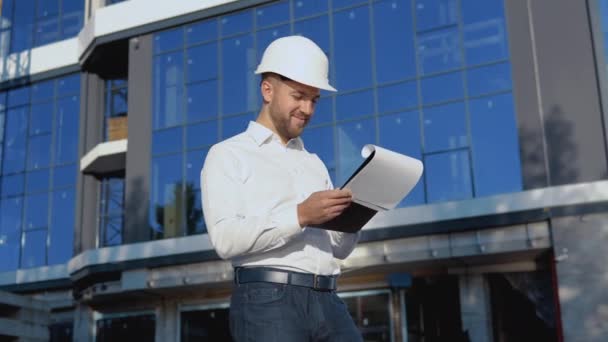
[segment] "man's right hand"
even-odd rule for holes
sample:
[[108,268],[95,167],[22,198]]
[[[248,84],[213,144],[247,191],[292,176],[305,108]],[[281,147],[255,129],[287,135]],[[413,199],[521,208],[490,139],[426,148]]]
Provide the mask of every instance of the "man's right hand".
[[310,225],[321,224],[326,222],[340,215],[352,202],[352,192],[348,189],[335,189],[316,192],[312,194],[304,201],[297,206],[298,218],[300,226],[303,227]]

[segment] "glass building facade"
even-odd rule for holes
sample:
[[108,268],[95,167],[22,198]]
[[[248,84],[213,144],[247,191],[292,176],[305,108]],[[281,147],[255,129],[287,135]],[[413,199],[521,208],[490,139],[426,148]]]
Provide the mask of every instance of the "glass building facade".
[[75,212],[75,188],[77,179],[80,75],[75,74],[14,89],[0,93],[0,143],[2,153],[0,159],[0,261],[0,272],[19,269],[66,263],[72,256]]
[[[8,291],[51,304],[49,320],[44,315],[40,340],[60,341],[163,340],[230,340],[228,310],[233,274],[230,263],[219,259],[206,233],[201,206],[199,175],[210,146],[242,132],[261,110],[260,77],[253,74],[268,43],[281,36],[302,34],[318,43],[330,59],[330,82],[339,92],[322,92],[313,118],[303,135],[307,150],[318,154],[328,167],[334,185],[340,187],[362,160],[359,150],[370,142],[423,160],[424,178],[395,211],[379,215],[362,233],[356,249],[341,265],[339,293],[366,340],[385,341],[461,340],[506,341],[607,340],[608,333],[589,324],[606,321],[594,303],[608,302],[603,280],[608,277],[605,266],[608,188],[606,103],[608,99],[608,0],[563,1],[449,0],[362,0],[134,1],[120,4],[121,0],[0,0],[0,200],[0,308]],[[0,313],[0,321],[12,319],[13,309]],[[44,45],[76,36],[84,28],[81,36],[61,44]],[[83,7],[89,19],[83,24]]]
[[1,2],[0,23],[0,56],[4,57],[12,53],[21,52],[36,47],[51,43],[76,36],[83,26],[85,1],[81,0],[5,0]]
[[365,144],[373,143],[422,160],[425,166],[424,178],[400,206],[408,206],[467,199],[523,190],[517,128],[513,103],[511,69],[503,1],[434,0],[336,1],[281,1],[205,20],[154,34],[153,111],[150,224],[155,239],[204,232],[200,203],[199,173],[208,148],[218,142],[243,131],[250,120],[255,120],[260,107],[259,78],[253,74],[265,48],[273,39],[294,34],[306,36],[317,42],[330,58],[330,83],[340,90],[336,94],[323,92],[313,117],[303,136],[307,150],[318,154],[325,163],[336,186],[341,185],[361,162],[360,151]]

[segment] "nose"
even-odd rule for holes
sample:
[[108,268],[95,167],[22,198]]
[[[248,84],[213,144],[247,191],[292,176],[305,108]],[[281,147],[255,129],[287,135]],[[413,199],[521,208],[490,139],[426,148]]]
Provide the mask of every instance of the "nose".
[[314,102],[310,100],[303,100],[300,105],[300,111],[304,114],[308,116],[312,115],[314,111]]

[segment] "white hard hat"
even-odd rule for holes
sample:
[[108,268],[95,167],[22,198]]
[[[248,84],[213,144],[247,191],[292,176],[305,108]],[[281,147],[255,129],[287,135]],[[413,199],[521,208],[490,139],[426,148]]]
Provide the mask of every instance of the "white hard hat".
[[311,40],[301,36],[288,36],[274,40],[265,50],[260,63],[254,73],[259,74],[270,72],[278,74],[297,82],[324,90],[335,91],[337,90],[328,83],[328,59],[323,50]]

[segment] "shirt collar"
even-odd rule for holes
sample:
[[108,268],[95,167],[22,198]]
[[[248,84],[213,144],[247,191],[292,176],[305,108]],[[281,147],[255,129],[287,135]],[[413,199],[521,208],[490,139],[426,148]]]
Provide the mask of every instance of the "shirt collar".
[[[280,144],[280,138],[274,134],[271,130],[264,126],[254,121],[250,121],[247,129],[247,133],[252,137],[257,144],[259,146],[275,138]],[[298,137],[289,141],[287,146],[302,150],[304,147],[302,139]]]

